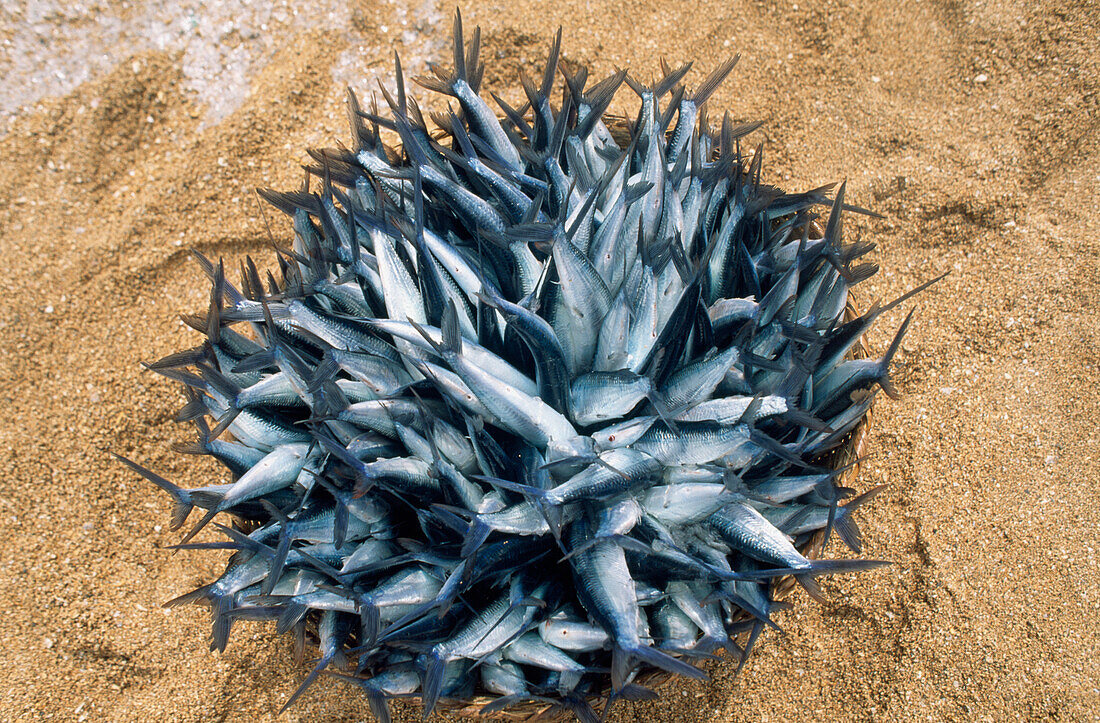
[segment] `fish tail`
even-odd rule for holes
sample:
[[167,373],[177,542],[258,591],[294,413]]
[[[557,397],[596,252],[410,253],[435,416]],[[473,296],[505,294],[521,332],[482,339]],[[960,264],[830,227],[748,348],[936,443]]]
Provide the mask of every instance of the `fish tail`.
[[858,554],[861,552],[862,544],[862,534],[860,529],[854,519],[847,515],[842,516],[838,515],[835,519],[833,525],[833,529],[849,549]]
[[293,645],[294,659],[296,663],[301,663],[304,658],[305,647],[306,643],[306,622],[304,617],[297,625],[293,626]]
[[315,438],[326,451],[357,472],[362,468],[363,463],[352,455],[345,446],[335,439],[328,432],[317,431],[314,435]]
[[288,631],[300,622],[308,612],[309,608],[304,604],[293,602],[288,602],[278,620],[276,627],[277,633],[282,634]]
[[454,75],[456,79],[466,80],[467,76],[467,69],[465,53],[465,47],[461,14],[460,9],[456,8],[453,26]]
[[175,421],[180,422],[194,421],[205,416],[207,412],[207,408],[202,398],[198,395],[191,395],[190,400],[179,410],[175,416]]
[[841,559],[837,560],[820,560],[812,562],[811,573],[815,575],[827,575],[844,573],[865,571],[893,564],[891,561],[875,560],[848,559]]
[[188,443],[184,442],[176,442],[171,444],[170,447],[173,451],[181,454],[194,455],[207,455],[208,453],[201,443],[196,441]]
[[[208,386],[200,377],[178,366],[174,367],[165,365],[160,367],[154,367],[153,365],[142,363],[143,368],[157,373],[169,379],[183,384],[190,389],[198,389],[207,390]],[[201,364],[201,361],[195,365]]]
[[645,86],[634,79],[627,75],[624,80],[630,89],[641,99],[646,90]]
[[[178,451],[185,454],[211,454],[210,443],[210,429],[203,415],[192,421],[196,428],[199,436],[198,440],[191,444],[183,443],[177,443],[173,444],[173,449],[179,447]],[[189,389],[188,393],[192,398],[198,395]],[[194,448],[198,448],[197,453]]]
[[430,511],[421,510],[416,513],[421,516],[422,520],[442,524],[457,534],[465,536],[471,525],[456,513],[461,512],[470,514],[468,510],[439,503],[430,504]]
[[194,603],[209,597],[213,589],[213,582],[172,599],[162,604],[166,608],[174,608],[182,605]]
[[792,406],[788,403],[787,411],[781,415],[784,419],[792,424],[804,427],[812,431],[822,432],[826,434],[832,434],[835,430],[830,427],[827,423],[810,413]]
[[382,691],[374,687],[363,685],[362,688],[366,693],[370,710],[375,717],[378,723],[392,723],[392,720],[386,696]]
[[[217,271],[213,263],[199,251],[193,249],[191,252],[193,257],[205,274],[213,281],[217,273]],[[232,305],[235,306],[245,299],[244,297],[237,289],[227,282],[224,282],[221,291],[226,300]]]
[[585,101],[584,92],[584,85],[587,80],[587,73],[579,73],[575,75],[569,71],[568,67],[563,66],[561,70],[564,80],[566,89],[569,93],[575,107],[580,105]]
[[596,123],[602,119],[614,96],[628,74],[625,69],[620,69],[610,76],[591,87],[585,99],[590,107],[590,111],[584,122],[578,126],[577,133],[584,137],[590,134]]
[[879,383],[885,393],[893,399],[897,399],[900,395],[897,389],[889,375],[889,367],[900,346],[902,340],[910,324],[916,309],[913,309],[907,316],[899,329],[886,353],[880,362],[882,369],[879,379]]
[[479,712],[481,716],[488,716],[495,713],[499,713],[514,705],[538,698],[533,696],[517,694],[513,694],[499,697],[481,708]]
[[206,360],[207,356],[205,347],[201,346],[190,349],[170,354],[158,360],[143,364],[144,368],[153,371],[158,371],[166,369],[173,369],[196,365]]
[[653,690],[637,683],[628,683],[620,690],[615,693],[615,697],[630,701],[649,701],[658,699],[659,695]]
[[300,209],[314,215],[319,215],[321,210],[318,198],[314,194],[306,192],[282,192],[267,188],[257,188],[256,191],[260,198],[272,205],[279,210],[293,217]]
[[240,374],[264,370],[275,366],[274,352],[270,350],[265,350],[250,355],[240,360],[230,371],[235,374]]
[[327,653],[320,658],[317,664],[294,693],[280,709],[278,713],[280,715],[296,702],[296,701],[317,678],[333,659],[333,653]]
[[362,116],[361,106],[357,96],[352,88],[349,85],[346,89],[346,106],[348,119],[355,142],[355,152],[357,153],[367,148],[371,135],[368,130]]
[[235,421],[241,410],[236,408],[229,408],[218,420],[218,424],[210,431],[210,439],[216,439]]
[[756,622],[752,628],[743,650],[741,658],[735,671],[735,674],[740,672],[749,658],[749,654],[763,630],[764,626],[761,622]]
[[[436,353],[442,355],[445,349],[444,339],[440,339],[440,343],[433,342],[426,328],[421,327],[415,320],[408,319],[409,323],[429,345]],[[458,326],[458,313],[455,312],[454,326]],[[447,320],[447,314],[443,314],[443,321]],[[461,343],[461,335],[460,337],[460,345]]]
[[862,493],[843,506],[843,510],[849,513],[855,510],[875,497],[889,486],[884,484],[872,488]]
[[678,85],[690,70],[693,64],[692,62],[688,62],[676,69],[668,71],[664,77],[653,87],[652,92],[655,98],[660,98]]
[[547,97],[552,92],[557,73],[558,64],[560,53],[562,34],[562,27],[559,26],[551,45],[543,75],[543,79],[540,91],[542,96]]
[[653,186],[652,182],[646,181],[638,181],[628,185],[625,190],[624,198],[625,202],[628,207],[646,195],[651,190]]
[[782,361],[774,360],[750,353],[752,352],[743,351],[739,355],[740,360],[753,368],[768,371],[781,372],[786,369]]
[[769,453],[782,460],[791,464],[802,467],[810,466],[799,455],[789,449],[783,444],[761,431],[754,428],[750,430],[749,439],[754,443]]
[[346,653],[341,648],[337,648],[332,657],[331,661],[338,669],[347,669],[349,660]]
[[825,596],[815,579],[818,576],[864,571],[891,564],[887,561],[869,560],[819,560],[813,562],[806,572],[801,572],[794,576],[796,580],[807,592],[813,598],[819,602],[825,602]]
[[350,519],[350,512],[347,505],[338,500],[334,510],[333,541],[334,548],[339,551],[345,545]]
[[[657,127],[662,134],[668,131],[672,118],[681,107],[685,95],[686,89],[681,83],[677,83],[672,90],[672,94],[664,111],[660,116],[658,120]],[[664,156],[666,149],[661,148],[661,152]],[[673,178],[677,172],[674,167],[673,174]],[[685,161],[687,154],[684,154]],[[667,160],[668,156],[663,157]]]
[[[394,72],[398,95],[396,106],[394,109],[401,117],[407,121],[408,103],[405,88],[405,83],[399,53],[395,50],[394,55],[395,70]],[[395,105],[387,95],[387,100],[392,107]]]
[[769,613],[765,610],[751,603],[742,595],[726,590],[716,590],[713,594],[703,601],[705,603],[712,599],[722,599],[726,600],[752,615],[755,619],[761,623],[777,630],[782,630],[775,622],[770,619]]
[[839,251],[839,256],[843,262],[848,263],[869,253],[877,247],[877,243],[873,241],[858,240],[844,246]]
[[564,562],[577,555],[589,550],[597,544],[605,541],[617,544],[624,549],[644,555],[649,555],[653,554],[653,548],[647,544],[623,534],[611,534],[613,535],[598,536],[569,551],[559,562]]
[[293,538],[287,529],[286,523],[284,523],[274,555],[269,572],[261,589],[261,593],[266,594],[270,594],[274,587],[281,577],[290,549]]
[[650,403],[659,418],[672,433],[678,434],[679,430],[678,426],[674,420],[676,416],[683,413],[688,406],[684,405],[676,409],[671,408],[670,404],[664,394],[657,387],[654,381],[645,397]]
[[368,599],[364,599],[360,601],[360,617],[362,640],[362,645],[369,649],[373,647],[376,643],[380,627],[380,612],[378,606],[372,601]]
[[850,287],[867,280],[879,271],[879,265],[873,262],[869,262],[853,267],[848,267],[837,270]]
[[326,411],[334,417],[349,407],[351,403],[343,391],[335,381],[331,380],[321,384],[320,394]]
[[491,527],[479,519],[475,518],[471,523],[460,551],[460,555],[465,558],[472,556],[484,543],[492,531]]
[[212,281],[210,296],[210,302],[207,320],[206,334],[210,343],[215,344],[219,343],[221,338],[220,333],[222,326],[221,317],[222,301],[226,284],[224,263],[224,259],[219,259]]
[[430,653],[424,670],[422,684],[422,694],[423,718],[428,718],[434,710],[441,694],[446,661],[436,653]]
[[244,620],[266,621],[276,619],[280,612],[278,608],[273,607],[253,606],[234,608],[227,613],[233,620],[246,619]]
[[617,646],[613,649],[611,671],[612,685],[612,690],[618,690],[623,687],[633,667],[631,657],[626,650]]
[[509,491],[514,492],[537,501],[544,500],[547,495],[547,490],[499,478],[479,476],[475,475],[474,478],[487,483],[495,487],[499,487]]
[[586,698],[573,692],[571,692],[562,696],[558,704],[562,708],[574,714],[580,723],[602,723],[603,719],[596,712]]
[[206,512],[202,519],[190,530],[180,542],[180,544],[184,544],[188,542],[199,532],[221,511],[218,507],[214,507]]
[[877,309],[879,315],[884,313],[898,306],[922,291],[937,283],[946,277],[951,272],[946,272],[918,286],[885,305]]
[[484,70],[484,66],[479,61],[481,32],[479,26],[475,26],[474,34],[467,49],[465,60],[465,64],[467,71],[465,80],[475,94],[479,92],[480,84],[483,78]]
[[232,595],[217,595],[212,598],[212,636],[211,649],[220,652],[224,652],[227,646],[232,620],[229,613],[232,606]]
[[[694,666],[655,648],[640,645],[624,651],[629,657],[669,672],[697,679],[704,679],[708,677],[705,672]],[[615,686],[616,690],[622,689],[625,679],[620,684]],[[615,674],[615,665],[613,661],[613,677]]]
[[[242,284],[246,298],[252,301],[259,302],[265,298],[266,292],[254,261],[249,255],[240,264],[240,273]],[[263,316],[262,311],[257,315],[254,309],[250,312],[257,321],[262,320]],[[239,310],[230,310],[231,314],[236,314]]]
[[340,368],[332,349],[327,349],[324,353],[321,362],[315,367],[313,378],[310,380],[309,391],[315,393],[322,387],[324,383],[334,379]]
[[235,405],[235,401],[241,390],[240,386],[234,383],[220,372],[213,368],[208,366],[204,366],[200,368],[200,375],[202,379],[212,391],[219,395],[224,396],[230,403]]
[[824,604],[827,600],[823,591],[812,575],[806,574],[794,575],[796,580],[810,596],[811,598],[820,603]]
[[881,485],[870,489],[856,497],[839,509],[834,521],[834,529],[843,542],[855,553],[860,553],[862,545],[862,535],[860,529],[851,513],[885,489],[887,485]]
[[[414,78],[414,82],[429,90],[443,94],[453,96],[457,95],[453,86],[459,81],[466,81],[475,92],[480,83],[480,72],[478,68],[477,57],[480,41],[480,33],[475,31],[475,39],[471,44],[470,50],[473,57],[467,57],[460,11],[456,9],[453,31],[453,47],[454,69],[449,73],[436,65],[429,62],[428,66],[434,76],[419,76]],[[476,81],[471,83],[468,73],[471,59],[475,69]]]
[[181,488],[141,465],[113,452],[108,452],[121,462],[169,494],[172,499],[172,509],[170,525],[170,530],[175,530],[183,525],[194,506],[188,490]]
[[530,105],[537,107],[540,99],[540,94],[539,89],[535,87],[534,82],[522,68],[519,75],[520,82],[525,94],[528,99]]
[[715,69],[702,83],[691,100],[697,108],[702,107],[710,97],[725,80],[739,60],[741,55],[735,55],[724,62]]
[[743,661],[745,657],[745,652],[741,647],[737,645],[733,638],[728,635],[718,641],[722,648],[724,648],[731,656],[739,661]]

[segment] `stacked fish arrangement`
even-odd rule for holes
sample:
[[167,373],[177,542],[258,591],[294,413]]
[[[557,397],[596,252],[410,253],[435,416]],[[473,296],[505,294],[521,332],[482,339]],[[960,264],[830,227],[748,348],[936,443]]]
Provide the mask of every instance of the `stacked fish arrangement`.
[[[866,499],[837,484],[840,472],[814,463],[844,442],[880,389],[894,394],[887,372],[909,318],[881,360],[850,360],[850,352],[877,316],[909,296],[855,318],[844,316],[850,287],[877,271],[872,263],[856,263],[873,244],[842,242],[844,187],[789,194],[761,182],[761,149],[746,160],[739,142],[759,124],[708,126],[704,104],[737,60],[724,63],[690,94],[682,82],[690,66],[667,68],[658,83],[643,86],[623,71],[590,86],[585,68],[569,73],[559,63],[560,30],[539,85],[522,77],[527,103],[516,109],[494,95],[504,120],[480,97],[479,33],[467,44],[456,16],[454,66],[417,82],[456,101],[458,109],[430,116],[446,133],[430,133],[419,106],[407,97],[398,60],[396,95],[382,88],[388,114],[365,109],[348,93],[354,147],[316,151],[302,191],[261,194],[293,219],[294,240],[264,279],[249,258],[238,290],[223,268],[196,254],[213,284],[208,313],[184,319],[207,337],[203,344],[147,366],[185,385],[190,400],[178,416],[199,428],[198,440],[177,451],[213,456],[232,472],[234,482],[185,490],[130,460],[123,461],[172,496],[172,529],[181,528],[195,506],[206,511],[176,548],[232,549],[222,577],[167,604],[208,603],[213,617],[212,648],[223,650],[237,619],[272,619],[302,642],[308,626],[319,639],[320,659],[288,706],[326,669],[362,688],[381,721],[392,697],[420,697],[426,716],[443,700],[495,695],[485,712],[533,701],[561,706],[589,721],[596,696],[633,699],[654,695],[636,680],[648,668],[701,679],[698,664],[724,648],[740,666],[777,608],[771,581],[790,574],[815,598],[820,576],[876,567],[875,560],[810,560],[798,551],[815,532],[835,533],[856,553],[861,537],[851,514]],[[605,123],[609,103],[624,83],[640,98],[640,112],[622,146]],[[234,517],[221,542],[190,542],[221,512]],[[560,106],[550,102],[559,71],[565,80]],[[398,134],[401,154],[383,144],[383,130]]]

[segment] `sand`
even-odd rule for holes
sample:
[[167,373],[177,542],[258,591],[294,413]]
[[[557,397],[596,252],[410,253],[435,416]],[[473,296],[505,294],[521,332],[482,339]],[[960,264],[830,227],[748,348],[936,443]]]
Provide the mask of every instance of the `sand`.
[[[893,560],[893,567],[824,583],[831,602],[818,606],[801,593],[737,678],[728,662],[709,663],[710,682],[676,683],[657,702],[619,707],[614,720],[1086,720],[1100,716],[1100,590],[1098,510],[1100,319],[1100,5],[1069,2],[704,2],[696,4],[586,1],[512,3],[467,2],[467,20],[484,28],[485,85],[516,100],[518,69],[534,72],[557,25],[565,26],[565,59],[590,65],[597,78],[625,65],[645,79],[658,72],[657,58],[696,60],[695,82],[730,53],[743,55],[732,79],[712,100],[711,115],[764,121],[765,179],[797,190],[847,178],[849,199],[885,214],[885,220],[850,218],[847,234],[876,242],[883,271],[860,289],[863,301],[886,300],[946,270],[952,275],[924,294],[895,370],[903,399],[880,401],[858,487],[890,486],[860,517],[868,557]],[[169,553],[168,499],[106,457],[105,448],[134,457],[188,487],[219,479],[217,468],[167,451],[191,433],[171,420],[182,399],[176,386],[140,370],[139,363],[197,343],[176,314],[203,310],[208,289],[189,249],[236,264],[247,252],[272,265],[268,234],[253,188],[295,188],[307,147],[344,141],[342,84],[369,91],[398,48],[414,68],[447,57],[450,8],[429,2],[407,9],[384,3],[239,6],[101,2],[80,13],[9,8],[0,11],[0,159],[0,251],[0,378],[5,394],[0,434],[0,720],[271,720],[307,670],[268,626],[239,625],[225,654],[208,653],[209,618],[201,607],[164,611],[161,603],[213,578],[222,562],[218,553]],[[325,679],[281,720],[369,720],[362,695]],[[911,304],[887,314],[869,336],[874,349],[883,349]],[[274,236],[289,238],[287,220],[268,210]],[[398,705],[398,720],[417,720],[416,711]]]

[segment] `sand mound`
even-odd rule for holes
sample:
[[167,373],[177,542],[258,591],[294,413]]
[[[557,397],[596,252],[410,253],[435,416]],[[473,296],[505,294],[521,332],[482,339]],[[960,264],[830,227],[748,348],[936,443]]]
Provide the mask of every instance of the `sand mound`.
[[[818,607],[803,596],[736,679],[729,664],[711,664],[712,683],[680,683],[657,703],[621,707],[615,717],[661,720],[972,718],[1090,719],[1100,707],[1097,460],[1100,350],[1100,227],[1094,210],[1100,193],[1100,8],[1069,3],[976,2],[875,6],[844,1],[818,5],[703,2],[688,10],[592,0],[540,6],[470,2],[463,7],[469,23],[483,26],[488,86],[518,101],[515,72],[535,69],[558,23],[565,27],[566,59],[589,64],[597,76],[626,65],[645,78],[658,72],[657,58],[696,59],[696,80],[734,51],[743,59],[711,106],[740,120],[760,120],[770,179],[792,189],[848,178],[849,199],[887,214],[886,221],[852,219],[848,233],[877,241],[883,272],[863,288],[863,299],[890,298],[945,270],[953,275],[925,294],[901,356],[902,402],[882,401],[860,486],[892,485],[862,517],[868,556],[898,562],[884,571],[825,582],[833,603]],[[166,451],[191,433],[170,420],[181,399],[173,385],[140,371],[137,364],[196,342],[175,316],[205,306],[206,283],[186,255],[192,247],[234,266],[248,252],[270,265],[269,237],[253,188],[297,186],[305,148],[347,139],[340,96],[345,82],[368,93],[397,48],[414,71],[427,60],[446,60],[449,7],[339,4],[251,11],[231,3],[179,7],[147,2],[83,15],[3,11],[0,110],[8,120],[0,145],[0,235],[6,267],[0,300],[0,377],[9,400],[0,429],[0,589],[5,590],[0,626],[0,719],[175,720],[270,720],[307,670],[269,627],[238,625],[226,655],[207,653],[208,617],[200,608],[164,613],[159,603],[209,579],[220,567],[220,556],[189,552],[184,565],[156,547],[176,541],[163,527],[168,501],[103,455],[105,447],[140,460],[188,487],[211,481],[219,470]],[[360,720],[370,716],[359,693],[324,681],[284,719]],[[899,309],[871,335],[879,349],[901,318]],[[284,219],[266,210],[276,239],[290,235]],[[54,83],[42,68],[80,68]]]

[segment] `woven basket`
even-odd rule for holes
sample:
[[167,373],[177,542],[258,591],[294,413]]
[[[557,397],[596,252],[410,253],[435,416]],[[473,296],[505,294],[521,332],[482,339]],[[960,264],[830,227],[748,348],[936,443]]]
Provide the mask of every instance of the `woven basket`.
[[[435,711],[466,717],[481,717],[489,720],[512,721],[541,721],[552,722],[565,721],[573,717],[572,713],[562,707],[540,702],[527,702],[485,715],[482,710],[496,700],[497,696],[479,695],[467,700],[439,699]],[[850,487],[859,470],[858,461],[862,456],[872,417],[870,408],[843,442],[814,463],[833,470],[848,467],[837,481],[838,486]],[[676,676],[663,670],[647,667],[634,678],[634,682],[652,689],[657,689]],[[630,143],[630,121],[623,117],[608,115],[605,121],[615,140],[622,148]],[[812,560],[818,558],[823,550],[825,531],[820,530],[798,548],[801,553]],[[789,595],[796,585],[794,577],[786,576],[772,581],[772,599],[779,600]],[[862,337],[848,354],[848,358],[859,359],[870,357],[870,350]],[[598,713],[607,699],[611,681],[599,695],[590,697],[588,701]],[[850,295],[845,311],[845,322],[857,318],[861,313]],[[824,232],[815,221],[811,227],[811,238],[823,238]],[[450,136],[446,130],[432,134],[440,142]],[[419,704],[420,698],[416,696],[398,699],[406,703]],[[399,159],[402,154],[400,147],[391,149],[392,158]],[[735,623],[751,619],[751,615],[743,611]],[[738,636],[737,642],[743,645],[749,633]],[[309,636],[316,642],[316,634],[311,625]]]

